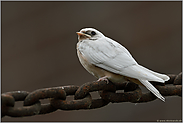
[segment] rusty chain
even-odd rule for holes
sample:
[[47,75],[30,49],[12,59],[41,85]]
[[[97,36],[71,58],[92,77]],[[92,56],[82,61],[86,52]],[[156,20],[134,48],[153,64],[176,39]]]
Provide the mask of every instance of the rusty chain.
[[[142,92],[140,88],[137,84],[130,82],[119,83],[115,84],[111,82],[108,83],[104,81],[99,82],[95,81],[86,83],[79,87],[74,85],[65,86],[48,88],[39,89],[32,92],[22,91],[18,91],[8,92],[1,94],[1,108],[2,110],[1,117],[7,116],[16,117],[20,117],[37,115],[50,113],[55,111],[59,109],[64,110],[69,110],[90,109],[94,109],[103,107],[110,103],[110,102],[115,103],[123,102],[140,103],[152,101],[158,98],[150,92],[145,92],[147,93]],[[152,83],[160,92],[164,96],[174,96],[176,95],[182,97],[182,72],[177,75],[169,74],[170,80],[164,83],[160,83],[152,82]],[[98,91],[101,98],[99,99],[92,99],[90,92],[95,92],[93,91]],[[23,107],[15,107],[15,101],[23,101]],[[49,103],[45,104],[41,104],[41,99],[49,99]],[[70,95],[74,95],[74,100],[69,101],[65,99]],[[125,91],[120,93],[116,92],[118,90],[123,90]]]

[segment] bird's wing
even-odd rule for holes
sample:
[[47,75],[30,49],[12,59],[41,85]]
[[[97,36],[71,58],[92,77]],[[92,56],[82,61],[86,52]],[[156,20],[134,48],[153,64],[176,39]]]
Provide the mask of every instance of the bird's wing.
[[131,55],[126,48],[109,38],[105,37],[94,41],[85,41],[81,42],[79,49],[83,56],[92,64],[99,67],[111,72],[122,75],[127,76],[132,78],[149,80],[150,81],[162,81],[157,77],[149,72],[145,71],[145,70],[140,68],[138,64]]
[[80,51],[88,61],[96,66],[100,67],[111,72],[113,72],[119,74],[121,73],[123,69],[133,65],[137,64],[137,63],[130,54],[125,47],[124,47],[118,43],[108,38],[104,38],[94,41],[85,41],[81,42],[79,49]]

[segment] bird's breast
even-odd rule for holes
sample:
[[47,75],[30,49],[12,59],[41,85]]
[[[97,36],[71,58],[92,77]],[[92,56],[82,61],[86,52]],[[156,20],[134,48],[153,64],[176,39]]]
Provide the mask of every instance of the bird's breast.
[[79,60],[82,65],[89,73],[98,78],[99,78],[99,77],[101,74],[100,70],[94,65],[89,62],[82,54],[77,48],[77,53]]

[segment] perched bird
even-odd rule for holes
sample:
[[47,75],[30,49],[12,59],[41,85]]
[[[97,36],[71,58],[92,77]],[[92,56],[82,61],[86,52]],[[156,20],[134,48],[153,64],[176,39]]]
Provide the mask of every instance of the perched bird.
[[98,79],[98,81],[109,80],[112,82],[122,82],[127,80],[131,80],[130,81],[144,86],[155,95],[160,99],[165,102],[165,99],[160,93],[149,81],[154,81],[162,83],[169,80],[169,76],[155,72],[152,71],[138,64],[127,49],[117,42],[105,36],[100,32],[95,29],[91,28],[85,28],[83,29],[82,29],[78,32],[76,32],[78,36],[77,50],[77,54],[81,63],[86,70]]

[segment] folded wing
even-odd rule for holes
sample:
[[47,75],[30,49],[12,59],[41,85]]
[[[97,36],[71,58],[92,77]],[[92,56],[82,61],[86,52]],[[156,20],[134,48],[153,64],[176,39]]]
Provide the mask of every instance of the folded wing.
[[111,72],[122,75],[127,76],[133,78],[151,81],[155,81],[162,82],[166,81],[168,79],[166,75],[160,74],[152,71],[139,65],[138,64],[131,55],[125,47],[114,41],[109,38],[106,37],[95,41],[86,42],[82,42],[80,49],[81,53],[86,57],[88,61],[94,65],[104,69]]

